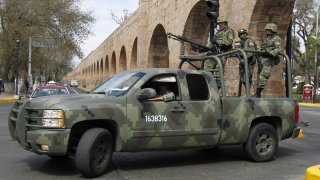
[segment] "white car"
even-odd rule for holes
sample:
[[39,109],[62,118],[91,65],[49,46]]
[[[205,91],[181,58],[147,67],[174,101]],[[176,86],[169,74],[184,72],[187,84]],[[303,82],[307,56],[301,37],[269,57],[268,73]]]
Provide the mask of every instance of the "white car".
[[48,81],[46,85],[56,85],[56,82],[54,81],[49,81],[49,83]]
[[78,87],[78,83],[77,80],[71,80],[70,85],[70,87]]

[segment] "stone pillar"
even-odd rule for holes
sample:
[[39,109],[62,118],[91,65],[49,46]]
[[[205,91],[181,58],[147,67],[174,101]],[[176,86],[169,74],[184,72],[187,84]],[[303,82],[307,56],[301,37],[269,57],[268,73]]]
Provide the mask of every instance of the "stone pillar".
[[149,4],[149,0],[140,0],[139,3],[139,7],[137,11],[139,11],[139,24],[138,29],[137,52],[137,67],[144,68],[142,67],[147,67],[148,50],[149,44],[148,37],[150,36],[147,36],[148,32],[149,10],[148,6]]

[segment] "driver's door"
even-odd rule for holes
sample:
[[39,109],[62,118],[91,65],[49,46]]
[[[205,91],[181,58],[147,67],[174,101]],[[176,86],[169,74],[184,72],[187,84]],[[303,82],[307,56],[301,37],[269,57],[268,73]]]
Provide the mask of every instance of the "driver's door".
[[[181,98],[180,94],[179,85],[177,77],[173,74],[168,74],[168,76],[175,78],[175,82],[171,83],[171,88],[175,95],[175,99],[168,102],[161,100],[137,100],[137,106],[132,106],[128,105],[128,118],[134,119],[133,116],[138,116],[138,120],[134,122],[129,126],[133,127],[131,129],[130,136],[133,135],[128,141],[128,148],[131,150],[161,149],[167,149],[181,147],[183,146],[182,140],[186,137],[187,129],[187,125],[184,117],[186,112],[184,107],[179,102]],[[156,82],[152,82],[153,76],[150,81],[141,86],[141,89],[146,88],[157,88]]]

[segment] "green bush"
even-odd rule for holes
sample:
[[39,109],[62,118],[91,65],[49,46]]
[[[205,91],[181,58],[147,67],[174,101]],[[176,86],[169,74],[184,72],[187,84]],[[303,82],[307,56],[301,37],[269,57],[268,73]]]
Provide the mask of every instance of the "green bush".
[[[303,95],[301,94],[294,94],[292,95],[294,99],[295,98],[296,98],[298,102],[302,102]],[[314,98],[314,103],[320,103],[320,96],[316,96],[316,98]]]
[[314,101],[314,103],[320,103],[320,96],[317,96]]
[[298,83],[296,94],[297,93],[298,94],[302,94],[303,92],[303,86],[306,84],[303,82],[302,82]]
[[300,94],[293,94],[293,98],[296,98],[298,102],[302,102],[302,96],[304,95]]

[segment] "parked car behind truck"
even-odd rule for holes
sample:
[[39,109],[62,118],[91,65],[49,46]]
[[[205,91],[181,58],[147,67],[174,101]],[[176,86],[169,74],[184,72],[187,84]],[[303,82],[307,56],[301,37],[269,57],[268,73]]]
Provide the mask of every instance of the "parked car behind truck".
[[77,80],[71,80],[70,83],[70,87],[78,87],[78,83]]
[[70,93],[67,88],[63,86],[51,85],[43,85],[45,86],[40,86],[36,87],[36,88],[29,96],[29,98],[34,98],[46,96],[57,95],[65,95],[70,94]]
[[[124,152],[194,148],[213,148],[221,145],[236,144],[242,144],[246,156],[253,161],[262,162],[274,159],[280,140],[297,137],[300,129],[297,125],[299,118],[299,107],[297,101],[291,98],[268,98],[234,97],[220,96],[215,79],[211,73],[204,70],[158,69],[144,69],[121,72],[94,89],[91,94],[83,94],[60,97],[46,97],[24,101],[18,101],[14,104],[9,116],[9,128],[12,138],[16,140],[27,150],[52,157],[65,157],[74,154],[77,168],[85,177],[96,177],[105,173],[110,165],[113,152]],[[171,79],[168,85],[168,91],[173,92],[176,97],[170,101],[150,100],[158,96],[159,84],[158,78]]]

